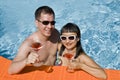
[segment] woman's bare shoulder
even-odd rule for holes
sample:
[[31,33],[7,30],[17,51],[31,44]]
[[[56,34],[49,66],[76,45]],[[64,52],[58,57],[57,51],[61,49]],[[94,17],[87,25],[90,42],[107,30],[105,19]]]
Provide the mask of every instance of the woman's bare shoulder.
[[79,57],[79,58],[83,58],[89,55],[86,55],[86,53],[81,53]]
[[79,57],[80,61],[84,62],[86,60],[91,59],[86,53],[82,53]]

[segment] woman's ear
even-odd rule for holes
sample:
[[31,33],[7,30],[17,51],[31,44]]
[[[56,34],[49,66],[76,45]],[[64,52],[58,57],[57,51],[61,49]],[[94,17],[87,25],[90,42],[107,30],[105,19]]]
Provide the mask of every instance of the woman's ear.
[[81,40],[79,39],[81,38],[77,38],[77,41]]

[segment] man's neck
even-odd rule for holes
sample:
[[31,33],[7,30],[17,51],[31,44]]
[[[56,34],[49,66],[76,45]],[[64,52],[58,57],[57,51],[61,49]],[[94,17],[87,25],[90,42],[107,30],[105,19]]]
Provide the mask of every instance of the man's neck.
[[38,40],[39,42],[43,42],[44,43],[48,41],[49,41],[49,37],[45,36],[38,32],[37,34]]

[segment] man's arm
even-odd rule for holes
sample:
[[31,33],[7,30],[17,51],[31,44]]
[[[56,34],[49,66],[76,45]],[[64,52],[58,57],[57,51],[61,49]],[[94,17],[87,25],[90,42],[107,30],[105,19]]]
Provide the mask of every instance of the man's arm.
[[27,56],[29,52],[28,46],[26,42],[27,41],[23,42],[19,49],[17,54],[16,55],[16,56],[13,60],[8,70],[8,73],[11,74],[19,73],[26,65],[27,60]]
[[38,55],[34,53],[30,53],[31,51],[30,43],[27,39],[27,41],[24,41],[20,47],[18,52],[16,56],[13,60],[8,70],[8,73],[11,74],[15,74],[20,72],[23,68],[29,64],[34,63],[37,59]]

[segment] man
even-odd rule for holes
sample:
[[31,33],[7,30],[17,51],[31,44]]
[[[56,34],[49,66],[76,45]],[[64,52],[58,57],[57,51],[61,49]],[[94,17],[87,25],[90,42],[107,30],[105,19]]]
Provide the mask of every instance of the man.
[[[54,18],[55,20],[55,14],[51,7],[45,6],[41,6],[43,7],[39,7],[35,12],[35,23],[37,27],[37,31],[31,35],[24,41],[20,47],[16,56],[13,60],[9,68],[8,73],[11,74],[15,74],[21,72],[27,65],[31,65],[32,63],[32,66],[39,67],[43,65],[54,65],[56,57],[57,46],[59,37],[59,33],[55,28],[55,23]],[[32,49],[33,42],[34,44],[35,42],[40,43],[41,48],[40,46],[36,51],[33,47]]]

